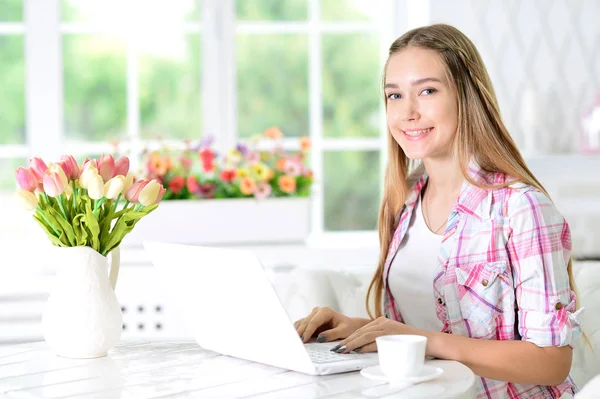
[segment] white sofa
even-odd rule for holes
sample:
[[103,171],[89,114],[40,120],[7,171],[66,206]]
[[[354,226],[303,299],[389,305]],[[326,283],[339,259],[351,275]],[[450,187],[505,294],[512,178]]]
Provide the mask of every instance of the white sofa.
[[[367,317],[365,306],[365,298],[369,283],[374,269],[367,268],[333,269],[292,267],[288,266],[275,271],[273,278],[280,297],[293,321],[309,313],[316,306],[327,306],[351,316],[362,317]],[[581,341],[576,344],[572,369],[572,374],[579,387],[583,387],[593,377],[600,374],[600,262],[590,262],[574,262],[574,273],[580,296],[581,304],[586,308],[584,319],[584,329],[592,344],[593,351]]]

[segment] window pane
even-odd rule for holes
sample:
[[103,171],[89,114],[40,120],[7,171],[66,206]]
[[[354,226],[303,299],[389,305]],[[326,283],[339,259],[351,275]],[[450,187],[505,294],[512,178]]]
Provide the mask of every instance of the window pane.
[[324,180],[325,230],[375,230],[377,226],[377,219],[380,203],[379,186],[380,172],[380,156],[378,151],[342,151],[338,152],[324,152]]
[[63,44],[64,85],[65,107],[65,132],[67,137],[71,139],[94,141],[114,140],[124,136],[126,131],[126,58],[124,45],[121,39],[115,36],[99,36],[79,35],[77,36],[65,36]]
[[23,21],[23,0],[0,0],[0,22],[18,22]]
[[374,1],[370,0],[321,0],[321,20],[328,21],[361,22],[371,22],[376,23],[380,18],[384,18],[392,12],[392,0],[378,0]]
[[275,21],[296,20],[306,20],[308,13],[307,8],[308,0],[236,0],[236,12],[238,19],[243,20]]
[[25,100],[24,95],[25,89],[24,72],[24,57],[23,36],[0,35],[0,144],[18,144],[25,143]]
[[141,123],[142,137],[149,138],[160,136],[167,138],[197,138],[201,137],[200,72],[200,35],[167,34],[163,32],[157,37],[156,46],[150,46],[140,55],[139,64]]
[[130,6],[131,0],[126,1],[120,0],[106,0],[102,1],[94,0],[62,0],[61,16],[63,21],[78,21],[109,22],[113,25],[126,27],[131,25],[133,21],[128,12],[127,9],[137,10],[135,17],[135,22],[146,21],[161,21],[163,26],[173,22],[196,21],[200,21],[200,6],[201,0],[193,0],[145,1],[136,3],[144,9],[138,9]]
[[307,37],[303,35],[281,35],[277,36],[259,35],[238,35],[237,40],[238,129],[240,137],[247,137],[263,131],[270,126],[278,126],[287,137],[308,135],[308,116],[309,112],[308,91]]
[[13,158],[11,159],[0,159],[0,190],[16,190],[15,171],[19,166],[28,167],[28,160],[24,158]]
[[[382,105],[381,88],[382,64],[380,60],[380,48],[381,44],[376,35],[372,34],[331,35],[323,35],[323,132],[326,137],[351,137],[378,136],[380,129],[380,110]],[[355,56],[360,53],[360,57]]]

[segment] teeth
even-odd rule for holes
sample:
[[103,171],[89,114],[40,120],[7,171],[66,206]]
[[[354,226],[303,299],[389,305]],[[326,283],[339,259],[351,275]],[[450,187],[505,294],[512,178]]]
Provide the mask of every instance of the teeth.
[[432,128],[428,128],[428,129],[421,130],[408,132],[409,131],[405,131],[405,134],[409,135],[407,136],[415,137],[427,133],[432,130]]

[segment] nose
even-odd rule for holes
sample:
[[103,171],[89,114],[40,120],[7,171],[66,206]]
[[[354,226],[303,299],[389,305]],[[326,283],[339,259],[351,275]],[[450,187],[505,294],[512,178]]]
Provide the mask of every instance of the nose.
[[417,120],[420,116],[417,105],[414,100],[409,97],[407,97],[402,103],[400,111],[400,114],[402,121],[412,121]]

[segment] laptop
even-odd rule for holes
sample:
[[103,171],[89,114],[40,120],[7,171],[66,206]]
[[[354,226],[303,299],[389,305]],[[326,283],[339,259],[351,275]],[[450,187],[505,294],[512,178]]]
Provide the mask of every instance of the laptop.
[[196,341],[203,348],[226,355],[313,375],[323,375],[353,371],[378,364],[378,358],[376,353],[356,354],[339,354],[329,351],[337,342],[322,343],[312,342],[304,344],[298,335],[260,261],[254,253],[247,250],[186,245],[152,241],[144,241],[144,247],[157,271],[159,280],[191,326]]

